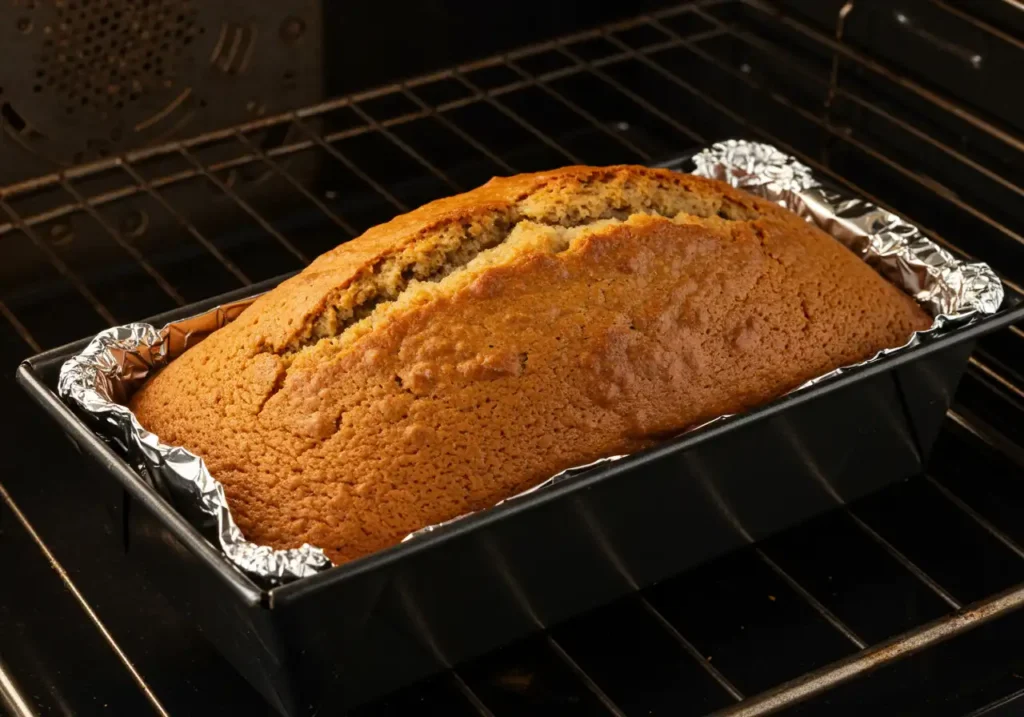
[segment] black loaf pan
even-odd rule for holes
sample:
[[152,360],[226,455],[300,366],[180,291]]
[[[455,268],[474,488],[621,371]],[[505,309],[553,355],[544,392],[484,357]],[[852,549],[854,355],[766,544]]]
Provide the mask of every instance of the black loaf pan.
[[[32,357],[20,366],[17,379],[90,460],[84,461],[123,528],[123,550],[141,563],[151,579],[283,715],[335,713],[677,573],[922,471],[977,337],[1024,319],[1024,297],[1008,288],[1002,311],[953,333],[731,419],[685,435],[582,476],[462,520],[414,540],[285,586],[265,587],[242,574],[117,453],[54,394],[60,366],[87,344],[85,340]],[[151,320],[157,326],[269,289],[274,281],[179,309]]]

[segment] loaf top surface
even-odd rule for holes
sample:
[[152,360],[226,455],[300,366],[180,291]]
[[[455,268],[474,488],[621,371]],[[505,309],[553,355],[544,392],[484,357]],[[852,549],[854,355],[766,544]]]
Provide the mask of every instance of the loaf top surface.
[[182,355],[143,386],[130,403],[141,423],[168,444],[184,446],[201,456],[225,487],[236,521],[250,540],[283,548],[312,542],[340,562],[392,545],[414,529],[489,506],[563,469],[606,455],[637,450],[696,423],[757,405],[837,366],[861,361],[932,323],[919,306],[833,239],[782,208],[715,181],[658,169],[577,167],[493,180],[472,192],[436,201],[374,228],[316,259],[308,268],[255,301],[239,318]]

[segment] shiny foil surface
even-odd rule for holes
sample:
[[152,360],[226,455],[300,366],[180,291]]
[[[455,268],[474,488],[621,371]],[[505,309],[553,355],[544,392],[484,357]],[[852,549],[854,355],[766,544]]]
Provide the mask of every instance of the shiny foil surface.
[[[204,533],[213,537],[230,562],[247,574],[274,582],[283,582],[311,575],[332,565],[321,549],[310,545],[284,551],[249,543],[235,524],[221,484],[210,474],[201,458],[180,447],[166,445],[144,428],[124,404],[147,376],[220,327],[233,320],[254,300],[250,297],[159,328],[140,323],[111,328],[98,334],[82,353],[67,361],[61,371],[58,388],[60,397],[87,415],[101,435],[114,442],[143,475]],[[845,191],[822,184],[806,166],[770,145],[731,139],[714,145],[694,155],[695,174],[721,180],[777,203],[810,221],[843,243],[883,275],[917,299],[935,319],[929,330],[915,333],[904,346],[885,350],[862,364],[839,368],[798,387],[796,391],[877,361],[998,310],[1003,300],[1003,284],[986,264],[960,261],[903,219]],[[614,456],[565,470],[508,500],[513,500],[577,476],[624,456]],[[464,516],[412,532],[403,542],[434,531]]]
[[308,545],[296,549],[278,550],[247,541],[233,520],[222,484],[212,476],[202,459],[183,448],[167,445],[141,425],[124,403],[148,376],[217,329],[235,319],[254,299],[247,299],[166,325],[161,330],[142,322],[107,329],[95,337],[82,353],[67,361],[61,369],[58,385],[59,395],[93,419],[100,434],[115,441],[140,472],[206,535],[212,534],[229,561],[244,572],[276,583],[311,575],[332,565],[321,549]]
[[720,180],[781,205],[835,237],[889,280],[917,299],[935,319],[931,331],[980,315],[996,313],[1003,301],[1004,291],[1000,281],[988,264],[963,262],[921,233],[919,229],[898,216],[846,191],[824,185],[814,177],[811,169],[770,145],[741,140],[727,140],[697,153],[693,159],[696,175]]

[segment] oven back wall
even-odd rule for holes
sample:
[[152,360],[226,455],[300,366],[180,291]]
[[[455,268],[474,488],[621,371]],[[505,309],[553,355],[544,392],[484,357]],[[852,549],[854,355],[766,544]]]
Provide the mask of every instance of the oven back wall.
[[474,2],[466,0],[419,0],[401,3],[374,2],[366,0],[348,2],[330,1],[324,3],[324,73],[329,93],[333,95],[348,93],[498,53],[644,12],[668,4],[657,0],[641,0],[625,3],[606,3],[577,0],[554,2],[547,0],[523,0],[513,3]]

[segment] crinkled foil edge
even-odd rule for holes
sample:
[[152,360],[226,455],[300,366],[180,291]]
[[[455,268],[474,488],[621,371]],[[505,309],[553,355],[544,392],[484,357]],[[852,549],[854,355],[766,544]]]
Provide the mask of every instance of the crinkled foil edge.
[[97,335],[81,353],[70,359],[62,367],[58,383],[58,394],[91,418],[102,436],[117,443],[135,464],[138,470],[205,534],[213,533],[217,543],[230,562],[245,572],[276,584],[311,575],[332,566],[322,549],[307,544],[295,549],[279,550],[247,541],[233,520],[222,484],[214,478],[201,458],[183,448],[165,444],[154,434],[146,430],[123,403],[148,375],[212,332],[234,319],[253,299],[248,299],[209,311],[157,329],[150,324],[138,323],[110,328]]
[[[119,443],[146,478],[155,483],[198,528],[215,531],[217,541],[227,558],[244,572],[280,583],[307,576],[332,566],[322,549],[309,545],[281,551],[247,542],[233,520],[222,485],[212,476],[201,459],[183,448],[163,444],[157,436],[145,430],[124,403],[145,377],[218,328],[234,319],[254,299],[245,299],[159,328],[139,323],[111,328],[99,334],[82,353],[64,363],[57,388],[61,397],[95,421],[100,434]],[[694,155],[695,174],[720,180],[786,207],[835,237],[888,279],[908,292],[935,318],[930,329],[914,333],[904,346],[884,350],[865,362],[833,370],[794,389],[798,391],[872,363],[996,311],[1003,302],[1003,286],[988,264],[960,261],[900,217],[846,191],[820,183],[809,168],[771,145],[728,139]],[[562,471],[538,485],[498,504],[523,497],[624,457],[619,454]],[[403,543],[462,519],[465,515],[409,533]],[[729,418],[724,416],[688,430],[692,431]]]

